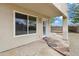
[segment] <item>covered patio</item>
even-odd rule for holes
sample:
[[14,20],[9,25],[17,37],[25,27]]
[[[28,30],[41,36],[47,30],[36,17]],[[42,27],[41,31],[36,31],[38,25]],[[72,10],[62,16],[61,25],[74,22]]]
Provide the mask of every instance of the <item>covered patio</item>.
[[[58,55],[62,55],[56,51],[50,49],[52,48],[48,47],[46,46],[49,46],[45,44],[47,43],[43,40],[42,39],[44,38],[42,37],[47,37],[49,41],[46,42],[50,42],[49,38],[51,38],[52,41],[55,40],[55,39],[59,42],[60,46],[58,46],[54,49],[57,49],[62,52],[60,48],[61,46],[61,48],[67,46],[67,47],[69,46],[68,43],[69,45],[68,40],[68,32],[67,17],[67,8],[66,4],[62,3],[63,4],[59,3],[57,4],[49,3],[17,3],[13,4],[0,4],[1,9],[0,7],[1,12],[0,10],[1,19],[2,21],[1,22],[2,25],[0,27],[4,27],[1,29],[1,33],[3,33],[5,28],[4,26],[8,27],[7,28],[7,31],[5,31],[5,35],[4,36],[6,37],[1,36],[1,40],[2,39],[4,40],[0,41],[0,49],[1,47],[0,52],[1,52],[0,55]],[[36,27],[36,33],[24,35],[20,36],[22,35],[15,35],[15,28],[14,28],[15,26],[13,24],[17,25],[16,24],[12,22],[15,22],[13,17],[15,17],[14,14],[16,12],[21,13],[25,15],[29,15],[38,17],[37,18]],[[51,29],[50,22],[51,17],[55,17],[57,16],[62,16],[63,18],[63,30],[62,35],[60,35],[57,33],[51,33]],[[43,47],[43,45],[41,45],[42,41],[43,42],[45,48],[42,50],[41,47]],[[35,53],[33,54],[32,53],[33,51],[37,51],[35,50],[38,48],[37,52],[40,52],[38,53],[33,52]],[[5,20],[5,23],[6,22],[5,25],[3,20]],[[42,27],[45,25],[45,29]],[[31,49],[36,49],[32,51],[33,50],[28,50]],[[25,52],[26,49],[27,50],[26,53]],[[51,43],[52,44],[54,42],[51,42]],[[4,19],[7,18],[6,19],[8,20],[6,20]],[[3,44],[4,42],[6,44]],[[48,50],[44,51],[46,49]],[[15,11],[14,13],[12,12]],[[34,45],[31,44],[33,43]],[[31,48],[26,48],[29,47]],[[41,43],[39,43],[40,41]],[[25,49],[24,51],[24,47]],[[11,21],[12,20],[14,21]],[[45,21],[45,24],[44,23]],[[45,34],[44,32],[45,31]],[[3,45],[3,48],[2,46]],[[27,46],[28,45],[30,46]],[[40,45],[42,46],[39,46]],[[23,52],[20,52],[21,51]],[[29,53],[30,51],[30,54]],[[4,17],[6,18],[3,17],[6,16]]]

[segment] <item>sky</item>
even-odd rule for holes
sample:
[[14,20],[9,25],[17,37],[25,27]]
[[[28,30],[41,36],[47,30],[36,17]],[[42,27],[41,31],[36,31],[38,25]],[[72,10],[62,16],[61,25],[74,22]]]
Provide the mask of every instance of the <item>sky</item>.
[[74,15],[74,10],[75,4],[73,2],[72,4],[68,3],[67,5],[68,9],[68,25],[72,25],[75,24],[70,21],[73,19],[73,18],[75,14]]

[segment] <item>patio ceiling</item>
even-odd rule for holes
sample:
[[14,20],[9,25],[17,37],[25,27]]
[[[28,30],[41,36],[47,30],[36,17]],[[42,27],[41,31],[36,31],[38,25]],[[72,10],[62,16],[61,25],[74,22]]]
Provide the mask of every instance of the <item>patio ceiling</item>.
[[51,3],[17,3],[15,4],[22,7],[33,11],[46,16],[48,17],[59,16],[64,16],[62,12],[61,12]]

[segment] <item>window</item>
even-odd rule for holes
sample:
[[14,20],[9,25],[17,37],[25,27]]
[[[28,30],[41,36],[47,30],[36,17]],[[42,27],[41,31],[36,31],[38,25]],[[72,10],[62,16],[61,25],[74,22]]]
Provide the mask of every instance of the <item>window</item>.
[[36,33],[36,17],[26,15],[19,13],[15,12],[15,35],[22,35],[27,34]]
[[36,18],[35,17],[29,16],[29,33],[36,33]]
[[17,28],[15,28],[16,32],[15,31],[16,35],[28,34],[27,33],[27,15],[19,14],[20,13],[15,13],[15,18],[16,16],[15,20],[16,22],[14,23],[16,23],[15,27]]

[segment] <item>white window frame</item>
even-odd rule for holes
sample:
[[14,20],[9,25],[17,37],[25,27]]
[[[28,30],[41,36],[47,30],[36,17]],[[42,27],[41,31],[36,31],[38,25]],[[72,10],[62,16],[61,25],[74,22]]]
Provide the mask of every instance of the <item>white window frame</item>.
[[[37,23],[38,17],[39,16],[32,15],[18,11],[14,10],[13,13],[13,36],[14,38],[19,37],[25,36],[32,35],[37,33],[37,27],[38,21]],[[36,33],[30,33],[29,35],[29,29],[27,27],[27,34],[18,35],[14,34],[16,33],[15,30],[16,32],[15,28],[16,30],[15,25],[16,25],[15,22],[16,18],[15,20],[15,14],[16,12],[22,14],[27,15],[27,17],[28,22],[26,23],[29,23],[29,18],[28,17],[31,16],[36,17]],[[28,27],[28,24],[27,25]]]

